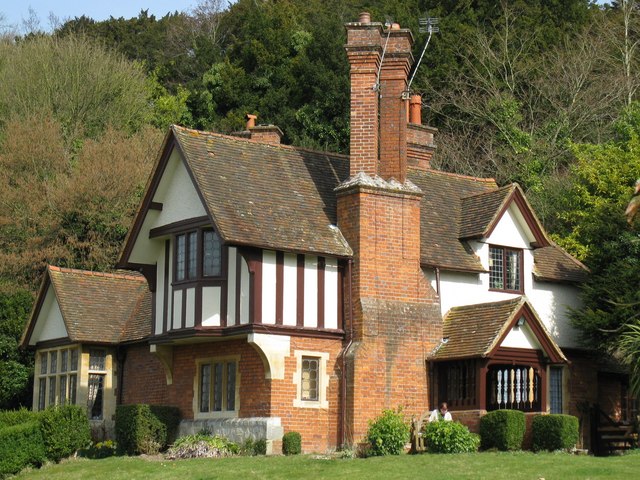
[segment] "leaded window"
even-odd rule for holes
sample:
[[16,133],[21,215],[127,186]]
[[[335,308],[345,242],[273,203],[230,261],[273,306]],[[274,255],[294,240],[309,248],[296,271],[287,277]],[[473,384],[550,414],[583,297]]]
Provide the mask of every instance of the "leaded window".
[[490,289],[520,292],[522,292],[522,250],[494,246],[490,246],[489,251],[489,263]]
[[179,282],[196,280],[205,277],[218,277],[222,275],[222,241],[218,234],[214,231],[209,229],[203,230],[199,230],[177,235],[175,243],[175,280]]
[[49,405],[57,405],[74,404],[76,400],[78,361],[79,352],[77,348],[64,348],[45,351],[38,354],[40,365],[38,371],[38,377],[35,385],[37,389],[37,406],[38,410],[43,410]]
[[302,368],[301,373],[302,377],[301,388],[301,399],[304,401],[319,401],[319,367],[320,359],[316,357],[302,357]]
[[199,367],[199,413],[234,412],[237,408],[236,400],[237,392],[237,360],[214,360],[201,363]]

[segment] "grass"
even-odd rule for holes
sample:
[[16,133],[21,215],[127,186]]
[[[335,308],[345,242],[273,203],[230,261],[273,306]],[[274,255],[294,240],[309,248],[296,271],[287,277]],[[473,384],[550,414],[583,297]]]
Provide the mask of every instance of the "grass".
[[284,480],[312,478],[316,480],[357,479],[389,479],[426,478],[430,480],[481,479],[494,480],[509,479],[582,480],[636,478],[640,467],[640,452],[636,451],[623,456],[597,457],[547,453],[537,454],[526,452],[507,453],[489,452],[474,454],[442,455],[426,454],[412,456],[408,455],[362,459],[333,459],[310,455],[291,457],[242,457],[169,461],[136,457],[113,457],[99,460],[71,459],[56,465],[46,465],[42,469],[25,471],[15,479],[79,480],[89,478],[101,478],[110,480],[147,479],[159,480],[179,478],[183,480],[226,479],[255,479]]

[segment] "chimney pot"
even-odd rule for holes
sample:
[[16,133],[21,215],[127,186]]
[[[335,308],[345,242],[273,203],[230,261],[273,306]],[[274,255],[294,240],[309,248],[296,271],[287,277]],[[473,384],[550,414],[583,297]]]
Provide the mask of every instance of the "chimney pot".
[[257,116],[258,115],[250,114],[246,114],[247,123],[246,125],[246,129],[249,130],[254,127],[255,127]]
[[401,24],[393,22],[395,23],[392,23],[391,28],[393,30],[398,30],[400,29],[400,25]]
[[371,17],[369,12],[361,12],[359,15],[359,22],[362,23],[371,23]]
[[422,100],[420,95],[412,95],[410,99],[410,115],[409,122],[413,124],[421,124],[421,112]]

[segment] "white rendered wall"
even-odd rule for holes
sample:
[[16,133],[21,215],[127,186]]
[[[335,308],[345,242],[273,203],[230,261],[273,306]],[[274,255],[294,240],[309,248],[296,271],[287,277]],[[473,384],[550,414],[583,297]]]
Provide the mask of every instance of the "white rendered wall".
[[185,322],[185,327],[190,328],[194,327],[195,323],[195,288],[187,288],[186,291],[186,308],[185,312],[186,317]]
[[221,287],[217,286],[210,287],[202,287],[202,326],[221,326]]
[[[556,343],[561,347],[571,347],[578,346],[577,335],[568,322],[568,307],[579,307],[578,290],[575,286],[559,283],[533,281],[534,260],[530,244],[534,239],[528,227],[523,227],[524,221],[514,203],[504,214],[489,238],[468,242],[480,260],[485,270],[489,271],[489,245],[493,245],[523,249],[523,283],[524,293]],[[455,306],[501,301],[517,297],[522,294],[491,291],[489,289],[489,273],[478,274],[441,271],[440,278],[440,289],[441,311],[443,315]],[[430,268],[424,271],[432,284],[433,288],[437,289],[435,272]]]
[[283,278],[283,325],[296,326],[297,324],[297,255],[285,253],[284,255]]
[[30,338],[29,344],[34,345],[38,342],[63,338],[67,338],[68,334],[63,319],[61,311],[51,283],[49,286],[32,334]]
[[318,257],[307,255],[305,256],[304,279],[304,327],[310,328],[317,327],[318,311],[318,273],[317,271]]
[[229,259],[228,260],[228,270],[227,293],[227,326],[235,325],[236,321],[236,290],[237,274],[236,270],[237,260],[237,248],[231,246],[228,250]]
[[338,270],[337,259],[331,258],[327,258],[325,264],[325,282],[324,315],[324,326],[328,329],[338,329]]
[[153,264],[164,244],[157,239],[149,239],[149,233],[152,228],[170,224],[182,220],[204,216],[206,212],[179,153],[174,149],[170,156],[152,201],[163,204],[162,211],[148,210],[128,261],[134,263]]
[[262,276],[262,324],[276,324],[276,251],[263,251]]
[[500,345],[502,347],[536,349],[542,349],[542,348],[535,335],[526,324],[520,327],[515,326],[511,329]]

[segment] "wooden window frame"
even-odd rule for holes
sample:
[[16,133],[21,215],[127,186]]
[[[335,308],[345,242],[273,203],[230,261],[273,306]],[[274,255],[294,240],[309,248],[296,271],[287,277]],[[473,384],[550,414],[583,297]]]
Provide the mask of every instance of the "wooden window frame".
[[[210,227],[200,227],[198,228],[177,232],[173,237],[173,241],[174,245],[172,262],[173,266],[173,285],[176,286],[207,282],[215,283],[221,281],[224,277],[226,270],[224,248],[222,241],[218,232],[214,229]],[[220,266],[218,275],[204,275],[204,238],[205,232],[212,232],[218,236],[220,247]],[[180,237],[184,237],[184,278],[178,278],[178,242]],[[189,240],[191,234],[196,234],[195,261],[196,270],[194,275],[190,277],[189,268],[190,261],[192,258],[192,249]]]
[[[522,249],[515,248],[496,245],[489,245],[489,290],[512,293],[524,293],[524,255]],[[518,257],[517,270],[519,288],[517,289],[505,288],[508,275],[508,252],[516,253]],[[492,250],[500,250],[502,259],[502,272],[501,270],[502,287],[494,286],[492,284],[493,263],[492,254]]]
[[[240,372],[239,368],[240,360],[236,355],[231,357],[218,357],[202,359],[196,361],[196,375],[194,387],[194,397],[193,404],[194,418],[198,419],[215,418],[232,418],[238,416],[240,407],[240,400],[239,396],[240,388]],[[216,389],[215,365],[222,365],[221,398],[221,409],[216,411],[215,407]],[[202,373],[203,367],[209,367],[209,376],[207,398],[208,405],[203,410],[202,399]],[[233,408],[229,410],[229,400],[230,396],[229,385],[229,365],[233,365],[235,369],[235,376],[233,390]]]

